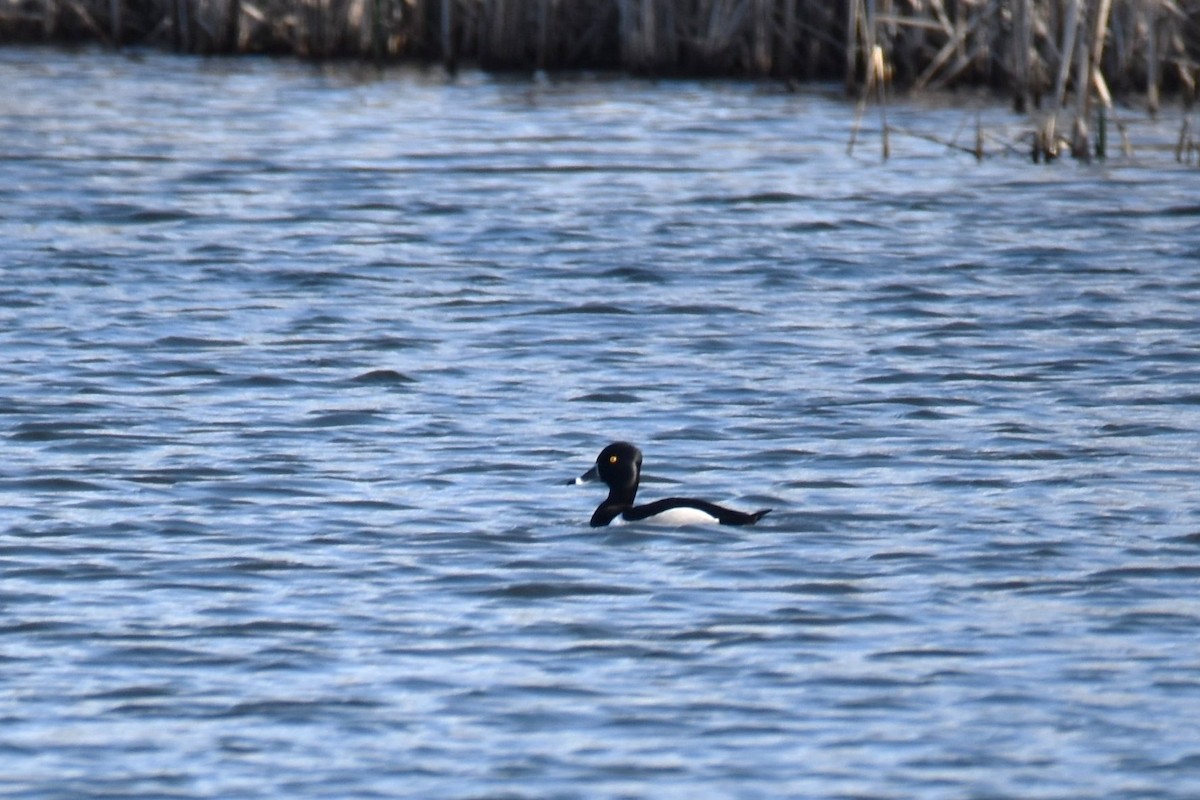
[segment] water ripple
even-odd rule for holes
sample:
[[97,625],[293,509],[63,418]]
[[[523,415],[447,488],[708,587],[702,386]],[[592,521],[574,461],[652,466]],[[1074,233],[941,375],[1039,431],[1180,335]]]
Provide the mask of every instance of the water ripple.
[[[0,221],[0,425],[0,587],[5,797],[672,797],[1195,797],[1200,784],[1198,560],[1197,207],[1179,169],[960,161],[938,150],[899,151],[885,166],[845,155],[854,109],[819,93],[757,91],[743,84],[441,75],[274,61],[217,61],[16,48],[0,51],[3,217]],[[563,485],[616,438],[638,441],[647,455],[640,498],[687,494],[776,511],[753,529],[586,527],[603,489]],[[956,129],[958,112],[896,105],[888,112]],[[980,111],[989,125],[1013,124],[999,107]]]

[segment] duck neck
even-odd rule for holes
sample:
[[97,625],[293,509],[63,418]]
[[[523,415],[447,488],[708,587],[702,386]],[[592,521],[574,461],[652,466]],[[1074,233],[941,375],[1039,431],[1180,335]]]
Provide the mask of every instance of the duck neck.
[[614,519],[626,510],[633,506],[638,486],[635,484],[631,486],[619,487],[611,487],[608,496],[604,502],[599,505],[592,516],[590,523],[593,528],[607,525]]
[[638,489],[638,484],[634,483],[626,486],[615,486],[611,487],[607,498],[604,505],[618,505],[624,507],[629,507],[633,505]]

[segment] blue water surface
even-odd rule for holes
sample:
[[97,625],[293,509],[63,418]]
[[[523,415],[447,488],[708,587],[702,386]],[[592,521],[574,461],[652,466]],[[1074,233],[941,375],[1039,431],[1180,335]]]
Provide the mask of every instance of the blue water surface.
[[[1127,110],[1135,156],[1097,164],[1036,165],[998,145],[983,163],[928,139],[897,134],[884,164],[874,109],[849,154],[855,107],[818,88],[790,95],[769,84],[657,82],[606,77],[496,77],[262,60],[0,49],[0,749],[0,798],[779,798],[1195,798],[1200,792],[1200,183],[1154,142],[1171,142],[1181,116],[1151,121]],[[644,498],[686,493],[773,513],[754,528],[586,527],[602,490],[564,486],[612,439],[637,441],[646,454]],[[1024,121],[1003,109],[899,101],[887,110],[890,125],[971,144],[977,116],[993,142],[1019,142]]]

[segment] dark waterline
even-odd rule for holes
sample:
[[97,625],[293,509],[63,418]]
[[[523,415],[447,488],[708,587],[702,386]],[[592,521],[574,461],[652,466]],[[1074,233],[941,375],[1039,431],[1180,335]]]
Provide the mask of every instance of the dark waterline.
[[[0,206],[0,605],[0,774],[11,797],[802,797],[1193,798],[1200,789],[1199,494],[1200,215],[1190,172],[1151,159],[1101,166],[972,160],[915,139],[886,165],[844,149],[854,110],[827,97],[754,91],[732,83],[516,82],[467,73],[454,83],[403,71],[375,81],[283,61],[226,62],[0,50]],[[597,493],[562,486],[610,439],[635,440],[646,453],[645,497],[686,493],[775,512],[754,529],[587,528]],[[901,105],[896,124],[959,127],[962,111]],[[988,125],[1013,125],[1006,111],[987,109]]]

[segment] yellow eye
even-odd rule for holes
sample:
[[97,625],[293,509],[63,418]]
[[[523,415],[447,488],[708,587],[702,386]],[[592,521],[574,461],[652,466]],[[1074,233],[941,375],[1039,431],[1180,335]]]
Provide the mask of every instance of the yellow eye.
[[615,455],[611,455],[609,459],[609,463],[613,464],[617,463],[618,459],[619,458]]

